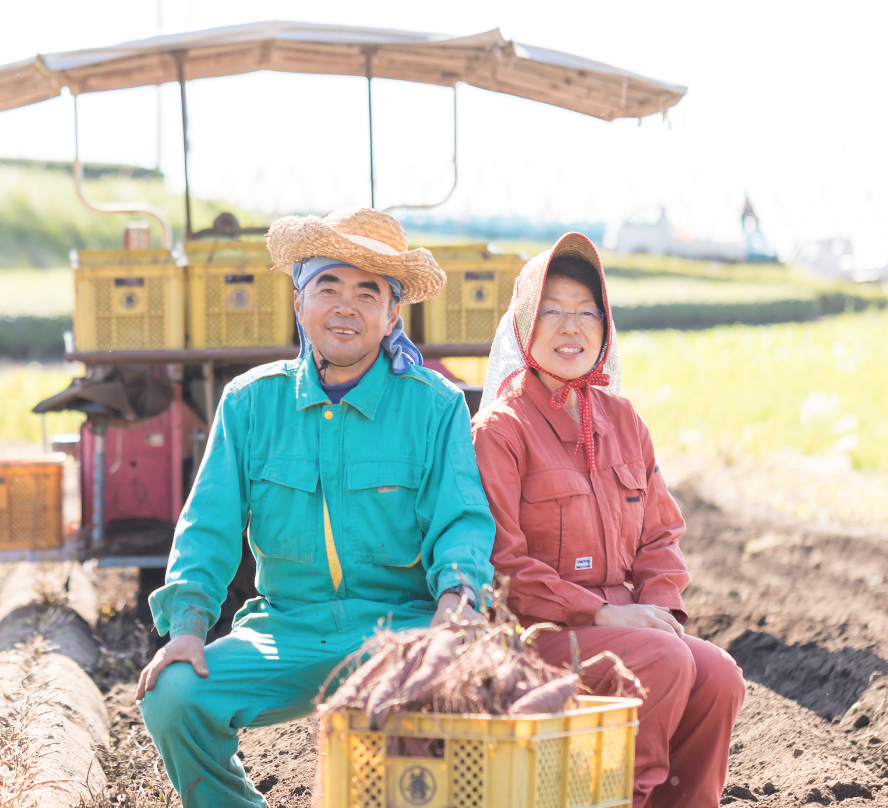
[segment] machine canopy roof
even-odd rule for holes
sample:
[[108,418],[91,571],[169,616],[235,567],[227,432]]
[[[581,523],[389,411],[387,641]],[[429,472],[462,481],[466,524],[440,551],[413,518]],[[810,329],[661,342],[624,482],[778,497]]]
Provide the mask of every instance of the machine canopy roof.
[[285,22],[263,22],[152,38],[111,47],[42,55],[0,68],[0,111],[36,103],[59,95],[65,85],[75,94],[153,85],[179,80],[180,71],[186,80],[239,74],[262,70],[377,77],[448,86],[461,82],[477,87],[538,101],[607,120],[623,117],[640,117],[667,110],[682,98],[687,88],[666,84],[588,59],[506,40],[498,29],[472,36],[462,37],[378,29]]

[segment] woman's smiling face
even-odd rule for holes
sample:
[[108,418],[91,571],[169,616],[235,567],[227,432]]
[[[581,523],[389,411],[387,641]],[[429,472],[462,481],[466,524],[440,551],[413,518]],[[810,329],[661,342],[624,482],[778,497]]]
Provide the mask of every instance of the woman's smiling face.
[[568,381],[578,378],[592,370],[600,356],[605,332],[604,315],[600,310],[592,292],[585,284],[561,275],[549,275],[543,290],[530,353],[534,360],[549,373]]

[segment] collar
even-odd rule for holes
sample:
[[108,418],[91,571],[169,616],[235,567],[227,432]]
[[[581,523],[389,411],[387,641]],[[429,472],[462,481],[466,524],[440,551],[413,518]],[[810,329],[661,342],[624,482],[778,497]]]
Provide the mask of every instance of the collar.
[[[541,413],[550,423],[560,439],[565,442],[576,442],[579,436],[579,423],[563,408],[559,410],[552,407],[551,402],[552,393],[531,369],[527,369],[523,374],[520,385],[523,390]],[[614,427],[602,405],[599,396],[591,395],[591,419],[594,432],[602,437],[611,432]]]
[[[352,406],[368,419],[373,420],[380,404],[391,375],[390,363],[381,348],[377,359],[355,388],[350,391],[342,398],[342,402]],[[297,410],[304,410],[311,406],[329,404],[330,401],[321,386],[312,356],[309,352],[302,360],[296,374],[296,394]]]

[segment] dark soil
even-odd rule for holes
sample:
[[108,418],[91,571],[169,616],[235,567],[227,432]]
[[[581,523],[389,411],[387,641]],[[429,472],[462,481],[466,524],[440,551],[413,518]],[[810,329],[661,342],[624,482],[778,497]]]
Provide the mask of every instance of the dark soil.
[[688,481],[674,491],[689,525],[681,544],[693,577],[684,597],[691,615],[687,630],[728,650],[743,668],[749,685],[746,702],[735,730],[723,804],[748,802],[766,806],[790,806],[810,804],[888,805],[888,765],[883,738],[888,739],[888,714],[884,710],[888,688],[888,535],[876,531],[795,523],[747,507],[741,512],[725,512],[700,496],[700,486]]
[[[689,524],[682,546],[694,580],[684,596],[691,616],[687,630],[729,650],[743,667],[749,685],[745,705],[734,733],[723,805],[793,806],[841,803],[843,807],[888,806],[888,563],[888,534],[873,530],[792,522],[749,506],[741,510],[724,511],[703,496],[704,481],[689,480],[674,490]],[[308,720],[280,726],[241,731],[244,767],[273,808],[308,808],[317,761]],[[104,680],[112,722],[112,747],[138,749],[145,764],[127,766],[124,777],[133,778],[142,766],[147,783],[159,791],[163,770],[151,748],[132,698],[135,688],[131,681],[111,686]]]

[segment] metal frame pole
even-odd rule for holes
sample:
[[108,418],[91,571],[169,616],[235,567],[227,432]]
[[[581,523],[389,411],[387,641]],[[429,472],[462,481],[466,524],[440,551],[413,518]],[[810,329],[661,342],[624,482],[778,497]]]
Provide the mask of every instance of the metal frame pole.
[[181,366],[171,364],[168,368],[168,375],[173,385],[173,399],[170,405],[171,425],[171,448],[170,452],[171,462],[171,522],[177,523],[182,510],[183,502],[183,398],[182,382],[183,370]]
[[204,392],[206,404],[206,411],[207,415],[206,420],[208,432],[213,424],[215,412],[214,377],[214,364],[211,360],[203,363],[203,374]]
[[458,108],[457,99],[457,85],[454,83],[453,90],[453,183],[450,189],[444,198],[437,202],[431,204],[411,205],[396,205],[385,208],[384,211],[389,212],[395,210],[428,210],[442,205],[449,200],[455,191],[458,183],[458,138],[457,115]]
[[368,109],[369,133],[370,180],[371,208],[375,208],[375,188],[374,165],[373,125],[372,104],[372,78],[370,74],[370,60],[368,55],[368,74],[367,78],[368,92]]
[[92,550],[102,546],[104,535],[105,463],[105,438],[107,430],[107,423],[101,422],[94,422],[91,427],[94,436],[92,510],[91,541]]
[[188,168],[188,153],[189,149],[188,136],[188,126],[184,63],[184,54],[178,52],[176,56],[178,71],[178,79],[180,86],[184,157],[185,203],[185,239],[190,239],[192,235],[191,201]]

